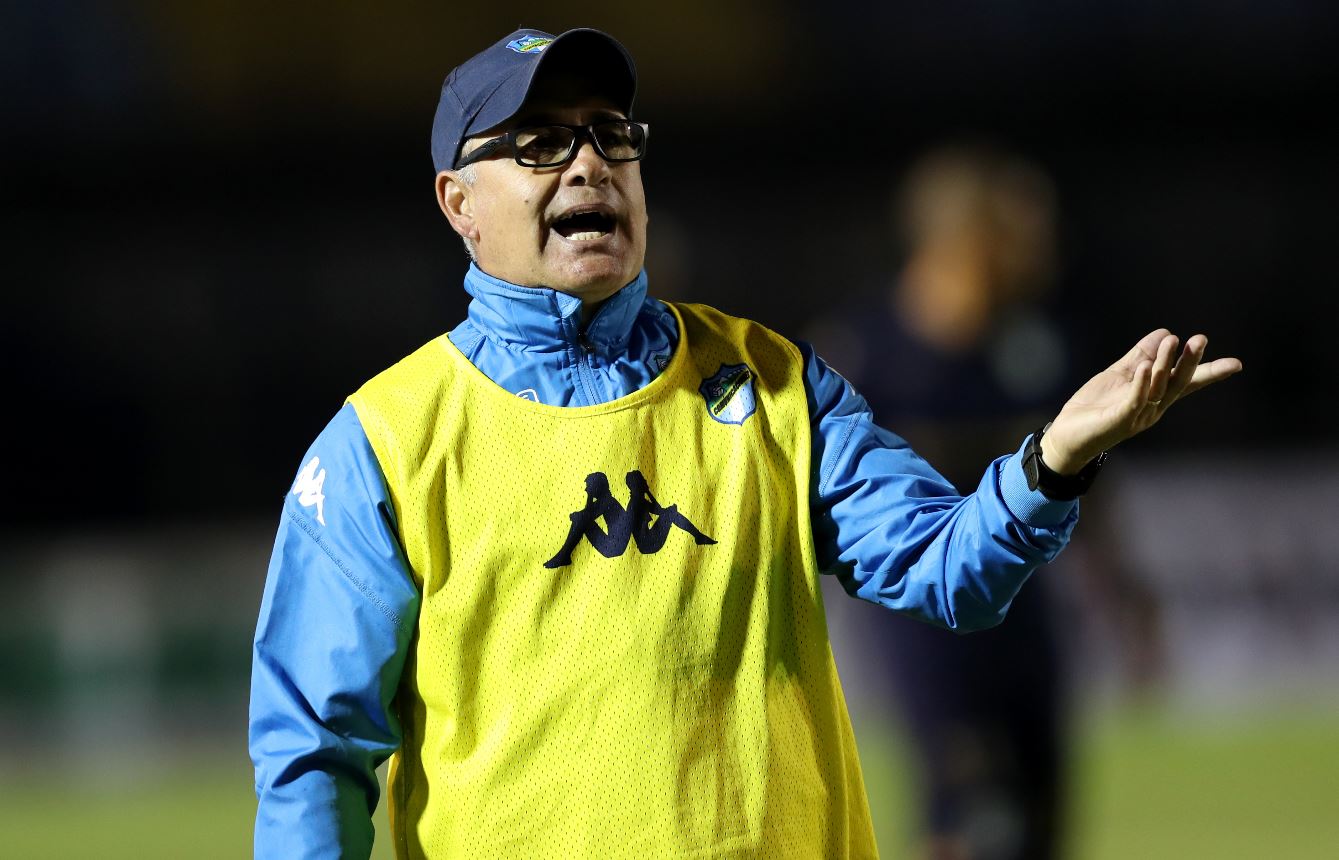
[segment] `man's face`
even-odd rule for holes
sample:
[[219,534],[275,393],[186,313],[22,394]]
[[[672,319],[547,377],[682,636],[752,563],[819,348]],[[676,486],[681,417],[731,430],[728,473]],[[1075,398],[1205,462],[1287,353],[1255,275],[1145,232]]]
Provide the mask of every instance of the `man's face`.
[[[548,168],[522,167],[507,153],[476,162],[474,183],[459,186],[467,221],[449,216],[458,232],[469,235],[461,226],[472,229],[479,268],[494,276],[519,285],[548,287],[580,297],[587,302],[600,302],[634,279],[644,264],[647,216],[639,162],[607,163],[588,139],[583,139],[573,159],[562,165]],[[605,99],[539,101],[505,126],[469,139],[461,151],[466,154],[483,142],[513,128],[555,123],[581,125],[624,116]],[[564,219],[582,211],[599,213],[600,229],[576,229]],[[593,219],[589,215],[576,223],[577,227]]]

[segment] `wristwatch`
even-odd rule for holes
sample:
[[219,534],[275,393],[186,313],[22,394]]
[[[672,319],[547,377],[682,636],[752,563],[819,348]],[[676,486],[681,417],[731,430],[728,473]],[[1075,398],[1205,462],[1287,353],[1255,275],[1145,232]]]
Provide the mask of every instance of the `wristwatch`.
[[1052,426],[1049,421],[1045,426],[1035,431],[1030,438],[1024,451],[1023,468],[1029,489],[1039,490],[1051,500],[1066,501],[1075,499],[1088,491],[1108,456],[1107,452],[1103,452],[1089,462],[1075,475],[1062,475],[1054,471],[1045,464],[1040,443],[1043,435]]

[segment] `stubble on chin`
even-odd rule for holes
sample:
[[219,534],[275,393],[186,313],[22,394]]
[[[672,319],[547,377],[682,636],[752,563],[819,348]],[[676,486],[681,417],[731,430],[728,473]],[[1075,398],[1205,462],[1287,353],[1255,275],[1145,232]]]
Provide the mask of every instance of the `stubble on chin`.
[[588,261],[572,260],[558,271],[549,273],[551,282],[548,286],[559,291],[576,296],[588,301],[599,301],[610,296],[636,278],[637,272],[628,273],[628,266],[623,261],[605,259]]

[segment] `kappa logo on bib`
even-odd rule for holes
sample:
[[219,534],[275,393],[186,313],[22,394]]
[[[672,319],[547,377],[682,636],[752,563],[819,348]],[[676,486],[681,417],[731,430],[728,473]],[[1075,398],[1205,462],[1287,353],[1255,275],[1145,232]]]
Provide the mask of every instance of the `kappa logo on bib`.
[[734,365],[722,365],[716,374],[702,382],[699,390],[706,402],[708,414],[719,423],[740,425],[757,410],[754,385],[755,375],[746,364]]
[[[691,536],[698,545],[711,545],[717,542],[698,529],[674,504],[663,506],[656,500],[641,472],[635,470],[627,473],[625,480],[630,493],[630,501],[626,508],[613,496],[606,474],[602,472],[591,473],[585,478],[587,502],[583,508],[569,515],[572,523],[565,543],[555,556],[544,563],[544,567],[554,569],[571,565],[573,552],[584,538],[606,559],[624,555],[631,540],[641,554],[654,554],[663,547],[673,527],[677,527]],[[606,523],[603,530],[598,522],[602,517]]]

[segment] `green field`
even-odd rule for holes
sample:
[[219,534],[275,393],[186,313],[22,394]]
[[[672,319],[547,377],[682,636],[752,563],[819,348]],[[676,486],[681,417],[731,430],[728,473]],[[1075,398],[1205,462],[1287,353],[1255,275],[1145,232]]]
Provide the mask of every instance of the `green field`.
[[[1114,860],[1176,858],[1330,860],[1339,848],[1339,721],[1331,712],[1239,719],[1207,726],[1129,713],[1085,728],[1077,746],[1071,846],[1074,860]],[[137,768],[123,780],[110,772],[82,773],[30,766],[0,771],[0,838],[4,856],[30,860],[78,858],[235,858],[249,856],[254,805],[249,764],[240,748],[234,758],[215,752]],[[900,814],[876,822],[883,857],[902,857],[907,841],[909,795],[899,762],[899,739],[866,731],[860,736],[867,783],[875,808],[898,809]],[[373,857],[388,858],[392,855],[380,844]],[[378,828],[384,828],[384,813],[378,813]]]

